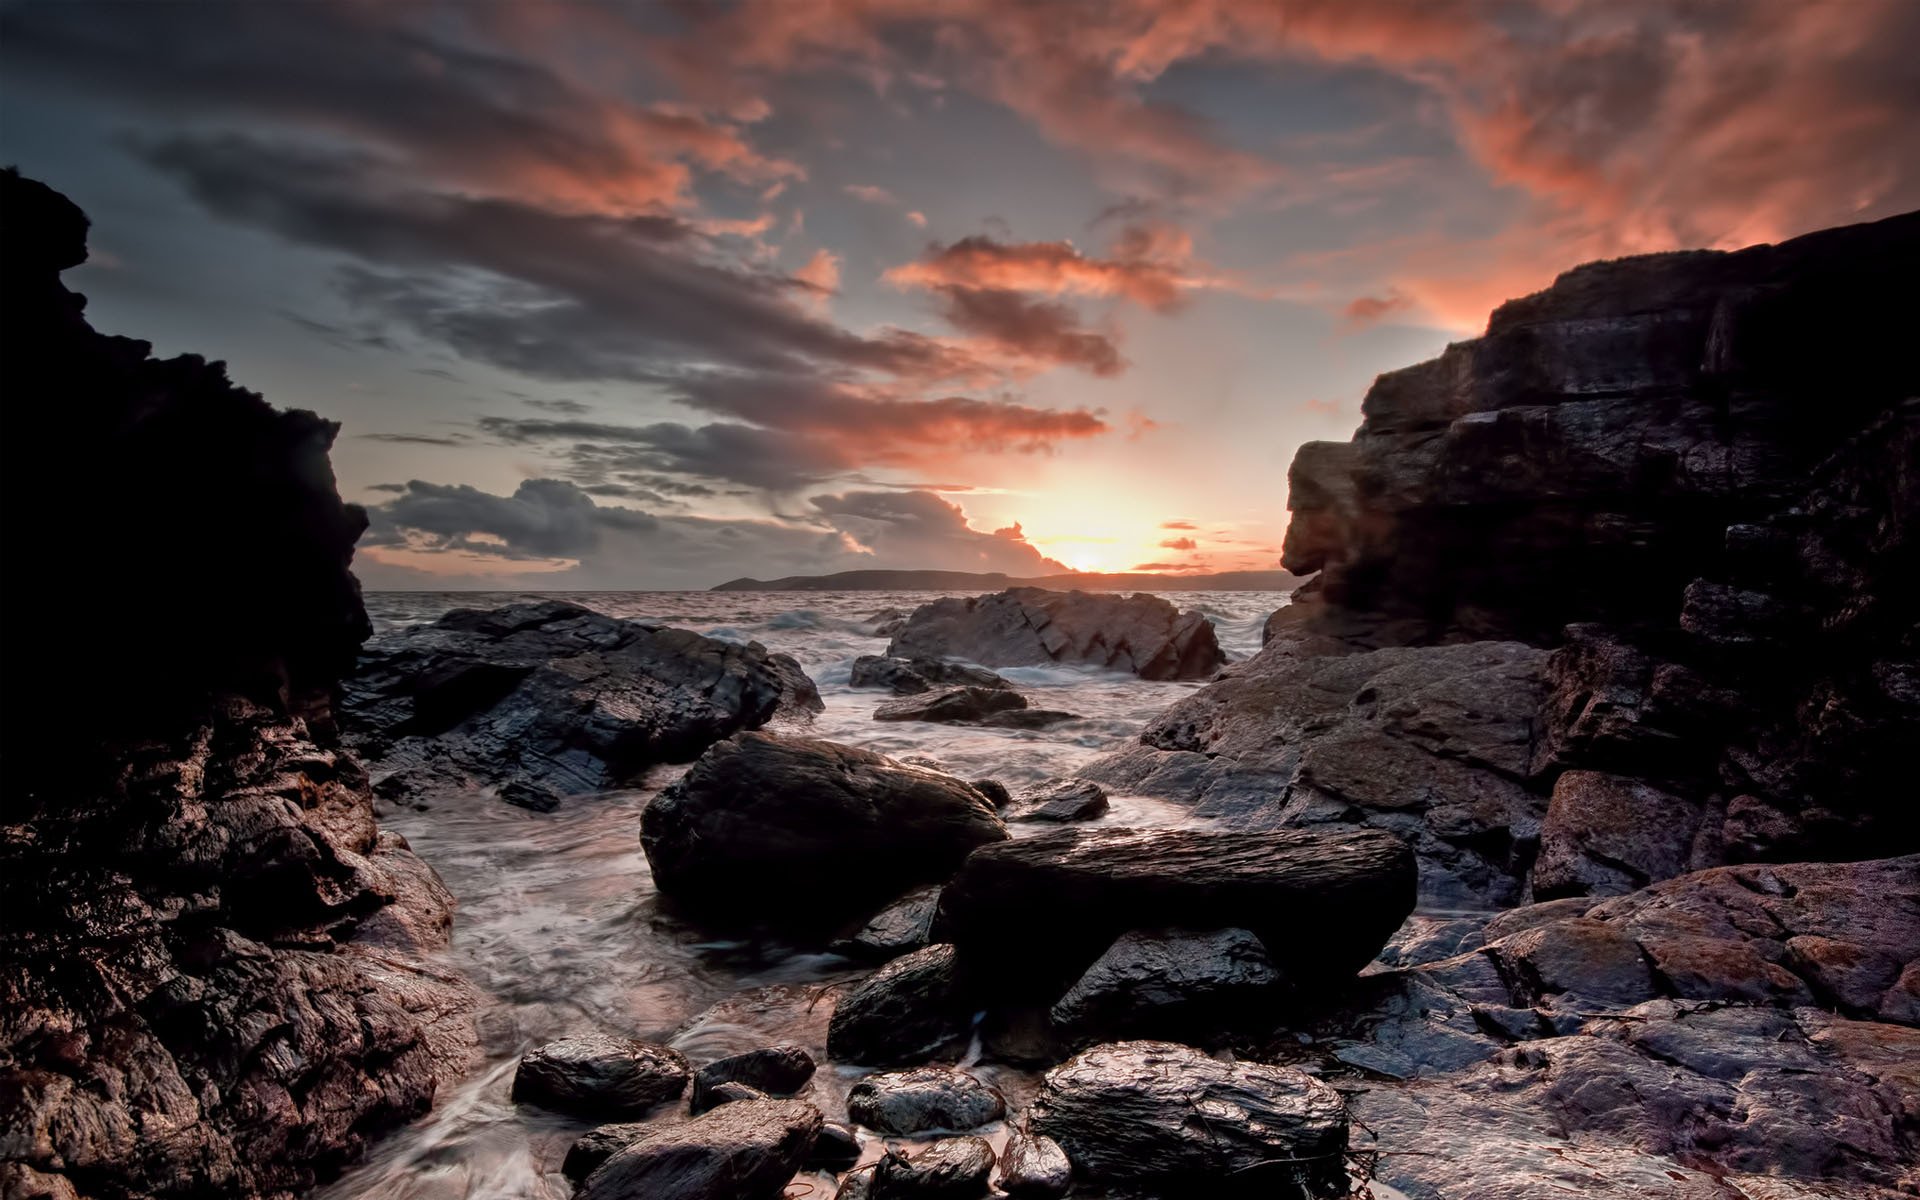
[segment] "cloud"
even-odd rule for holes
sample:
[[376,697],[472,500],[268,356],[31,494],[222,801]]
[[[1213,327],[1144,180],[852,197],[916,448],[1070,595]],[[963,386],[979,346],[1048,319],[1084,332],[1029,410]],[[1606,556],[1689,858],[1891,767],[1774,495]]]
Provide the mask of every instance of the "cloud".
[[1157,312],[1177,307],[1187,289],[1206,285],[1204,278],[1193,273],[1191,238],[1168,227],[1140,227],[1126,229],[1105,258],[1085,255],[1069,241],[1010,243],[979,235],[931,246],[922,258],[887,270],[884,279],[905,288],[999,289],[1055,296],[1123,297]]
[[1194,551],[1198,549],[1198,544],[1196,540],[1190,537],[1179,537],[1161,540],[1158,544],[1161,548],[1183,551]]
[[363,545],[404,545],[418,549],[540,560],[577,557],[596,549],[605,530],[645,531],[655,524],[653,516],[633,510],[600,508],[574,484],[548,479],[524,480],[511,496],[497,496],[467,485],[440,485],[414,480],[399,497],[369,510],[371,524]]
[[697,427],[668,422],[638,426],[582,421],[482,417],[476,424],[482,432],[509,443],[549,445],[574,481],[596,485],[612,484],[665,491],[654,475],[687,476],[737,483],[756,489],[784,493],[818,483],[853,468],[857,461],[825,441],[790,437],[779,432],[736,423],[715,423]]
[[1357,297],[1344,308],[1344,316],[1349,326],[1358,328],[1377,323],[1389,316],[1406,311],[1413,306],[1412,298],[1400,292],[1391,290],[1382,295]]
[[523,398],[523,402],[528,406],[539,410],[569,415],[580,415],[590,411],[589,405],[569,399],[557,399]]
[[1083,328],[1075,311],[1063,304],[1029,299],[1015,291],[995,288],[939,287],[939,310],[947,321],[1005,357],[1030,364],[1037,369],[1055,366],[1076,366],[1098,376],[1119,375],[1125,364],[1111,336]]
[[1194,522],[1186,520],[1169,520],[1161,523],[1160,528],[1164,530],[1197,530],[1200,526]]
[[1161,562],[1147,562],[1133,565],[1130,570],[1138,572],[1164,572],[1192,570],[1191,564],[1185,564]]
[[899,203],[896,196],[886,188],[873,185],[849,184],[842,189],[846,194],[866,203],[885,206],[893,206]]
[[812,497],[810,503],[833,527],[847,534],[876,559],[891,564],[914,564],[938,568],[1026,575],[1062,571],[1068,569],[1029,544],[1018,524],[989,533],[971,528],[962,508],[929,491],[886,491],[831,494]]
[[838,292],[841,278],[841,263],[839,257],[828,250],[820,249],[804,264],[793,273],[795,279],[820,293],[822,298],[828,297]]
[[455,434],[441,435],[407,434],[374,432],[354,435],[363,440],[376,441],[388,443],[439,446],[460,446],[467,440],[464,435]]

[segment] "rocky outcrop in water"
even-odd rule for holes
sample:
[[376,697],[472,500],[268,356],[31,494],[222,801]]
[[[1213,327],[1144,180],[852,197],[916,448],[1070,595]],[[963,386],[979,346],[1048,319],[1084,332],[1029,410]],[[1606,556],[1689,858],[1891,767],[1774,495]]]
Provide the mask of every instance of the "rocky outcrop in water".
[[[898,658],[876,655],[866,655],[855,659],[851,668],[850,685],[857,688],[881,688],[902,696],[913,695],[953,687],[1011,689],[1012,685],[996,673],[964,664],[932,658]],[[899,614],[895,628],[885,631],[884,636],[892,636],[905,626],[907,614]]]
[[348,562],[365,515],[338,499],[327,455],[337,427],[307,412],[279,412],[198,356],[153,360],[148,343],[94,333],[58,273],[85,260],[86,217],[58,193],[9,171],[0,174],[1,281],[9,427],[0,479],[11,511],[36,514],[12,528],[14,553],[61,583],[68,637],[16,636],[5,644],[7,684],[18,703],[0,731],[5,778],[0,865],[0,1152],[8,1194],[182,1197],[282,1196],[340,1171],[378,1135],[423,1113],[441,1083],[465,1071],[473,1043],[471,992],[425,960],[448,936],[452,897],[402,839],[377,829],[366,772],[336,745],[327,689],[368,628]]
[[684,1056],[670,1047],[623,1037],[587,1034],[544,1044],[521,1058],[510,1093],[515,1101],[600,1118],[640,1117],[661,1104],[678,1099],[686,1090],[692,1073]]
[[991,666],[1077,664],[1123,670],[1149,680],[1204,678],[1226,662],[1209,621],[1197,611],[1181,612],[1165,599],[1145,594],[1123,595],[1016,588],[986,596],[944,598],[917,608],[889,644],[887,655],[912,659],[954,657]]
[[1007,838],[1007,830],[984,795],[958,778],[833,743],[746,732],[712,746],[682,777],[649,803],[642,816],[641,842],[661,893],[694,915],[775,925],[831,922],[876,907],[914,886],[944,880],[974,847]]
[[575,1195],[580,1200],[629,1200],[640,1197],[672,1197],[676,1200],[776,1200],[806,1160],[824,1121],[817,1107],[803,1100],[759,1100],[728,1103],[688,1122],[661,1126],[620,1148],[586,1176]]
[[712,743],[742,730],[758,728],[782,713],[804,715],[821,709],[818,691],[789,655],[769,653],[756,642],[741,646],[682,630],[611,618],[565,601],[545,601],[485,610],[455,609],[431,624],[398,629],[371,640],[343,689],[342,721],[351,743],[383,772],[382,793],[396,798],[419,799],[487,786],[523,807],[550,808],[564,795],[629,786],[651,765],[692,759]]

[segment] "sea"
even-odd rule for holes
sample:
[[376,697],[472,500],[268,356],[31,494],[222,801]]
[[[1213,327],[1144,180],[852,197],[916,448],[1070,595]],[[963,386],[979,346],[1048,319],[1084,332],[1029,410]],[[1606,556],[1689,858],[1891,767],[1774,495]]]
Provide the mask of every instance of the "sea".
[[[665,1041],[700,1062],[780,1041],[805,1045],[823,1065],[811,1096],[833,1119],[844,1114],[845,1092],[865,1071],[826,1064],[823,1050],[831,993],[870,970],[834,955],[776,944],[717,939],[661,913],[638,838],[640,811],[684,767],[664,766],[632,789],[567,799],[556,813],[533,813],[480,795],[381,814],[383,827],[399,832],[444,878],[459,903],[446,967],[463,973],[480,990],[481,1065],[467,1080],[444,1088],[429,1116],[380,1142],[369,1159],[317,1194],[325,1200],[565,1200],[574,1189],[558,1171],[568,1145],[593,1124],[511,1103],[513,1068],[526,1049],[558,1037],[597,1031]],[[993,777],[1013,787],[1065,775],[1132,740],[1151,719],[1204,683],[1144,681],[1122,672],[1074,666],[994,668],[1040,707],[1080,714],[1081,719],[1042,730],[1004,730],[872,720],[886,693],[848,686],[853,659],[884,651],[887,639],[873,633],[877,613],[911,610],[950,592],[638,592],[575,593],[372,592],[365,599],[377,632],[433,620],[451,610],[562,598],[616,617],[686,628],[723,641],[754,642],[793,656],[818,686],[826,710],[788,731],[939,765],[964,778]],[[1172,592],[1166,599],[1207,616],[1231,662],[1256,653],[1266,618],[1287,600],[1280,592]],[[1133,828],[1201,825],[1180,805],[1144,797],[1116,796],[1104,824]],[[1038,1083],[1030,1071],[977,1062],[975,1071],[1002,1089],[1016,1112]],[[785,1195],[829,1200],[836,1188],[832,1174],[800,1176]],[[864,1160],[879,1158],[885,1143],[863,1132]],[[998,1149],[1006,1130],[986,1131]]]

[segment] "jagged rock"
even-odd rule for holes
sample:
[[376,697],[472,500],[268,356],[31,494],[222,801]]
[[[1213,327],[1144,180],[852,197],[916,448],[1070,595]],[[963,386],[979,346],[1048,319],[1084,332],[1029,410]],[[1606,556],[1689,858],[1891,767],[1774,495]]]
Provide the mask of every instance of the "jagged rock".
[[584,1035],[546,1043],[522,1057],[512,1085],[512,1099],[556,1110],[600,1117],[639,1117],[661,1104],[679,1098],[686,1090],[691,1072],[684,1055],[670,1047],[627,1038],[604,1035]]
[[199,356],[151,359],[149,343],[95,333],[58,273],[85,260],[86,216],[56,191],[0,170],[0,328],[4,337],[8,436],[0,441],[0,483],[10,512],[35,514],[10,526],[10,550],[65,588],[58,624],[7,641],[4,672],[14,704],[0,730],[6,778],[0,874],[0,1190],[9,1195],[195,1197],[289,1195],[337,1172],[378,1136],[423,1114],[440,1084],[461,1077],[472,1062],[474,989],[423,956],[444,948],[452,898],[401,839],[380,835],[367,772],[337,746],[328,692],[369,627],[348,562],[366,515],[339,499],[327,455],[339,427],[308,412],[277,410]]
[[1095,1046],[1047,1073],[1030,1113],[1031,1129],[1060,1143],[1078,1176],[1120,1184],[1150,1185],[1163,1182],[1212,1194],[1276,1195],[1296,1186],[1310,1195],[1344,1195],[1347,1116],[1340,1093],[1296,1069],[1249,1062],[1224,1063],[1189,1047],[1166,1042],[1138,1041]]
[[968,686],[951,688],[883,703],[875,709],[874,719],[880,721],[915,721],[957,723],[974,723],[1011,710],[1026,709],[1028,701],[1018,693],[1003,689]]
[[1404,844],[1390,835],[1368,830],[1334,833],[1064,828],[976,850],[942,891],[936,934],[951,939],[982,978],[1007,989],[1064,988],[1122,934],[1134,929],[1173,926],[1195,929],[1241,927],[1254,931],[1289,980],[1333,980],[1352,973],[1372,958],[1414,906],[1414,861]]
[[1096,762],[1080,773],[1116,792],[1160,796],[1192,804],[1196,813],[1238,828],[1378,828],[1408,840],[1419,859],[1423,902],[1434,907],[1472,907],[1520,900],[1546,805],[1543,788],[1531,784],[1547,653],[1518,643],[1482,643],[1327,654],[1291,638],[1275,641],[1247,662],[1168,709],[1141,733],[1140,744]]
[[[875,637],[890,637],[904,627],[908,615],[905,611],[895,607],[889,607],[878,610],[865,620]],[[854,686],[866,686],[860,684]]]
[[936,1131],[965,1132],[998,1120],[1005,1115],[1005,1102],[1000,1092],[966,1071],[942,1067],[920,1067],[907,1071],[871,1076],[856,1083],[848,1094],[848,1115],[859,1124],[886,1134],[909,1135]]
[[1224,929],[1203,933],[1174,930],[1136,931],[1121,935],[1051,1009],[1050,1020],[1063,1037],[1077,1043],[1138,1037],[1193,1038],[1220,1034],[1253,1016],[1282,980],[1257,936],[1243,929]]
[[939,943],[898,958],[840,996],[828,1025],[827,1052],[834,1061],[879,1066],[893,1066],[924,1061],[964,1041],[970,1029],[971,1009],[954,946]]
[[802,1100],[748,1100],[727,1104],[685,1123],[660,1127],[616,1151],[586,1177],[576,1194],[576,1200],[633,1200],[638,1197],[672,1197],[676,1200],[775,1200],[805,1162],[824,1121],[818,1108]]
[[368,642],[356,672],[343,685],[342,721],[353,743],[397,779],[388,785],[412,798],[461,787],[494,786],[513,802],[544,810],[546,797],[624,787],[655,763],[690,760],[718,739],[766,724],[779,712],[817,712],[822,705],[814,686],[790,657],[681,630],[612,618],[561,600],[510,605],[496,610],[453,610],[431,624],[395,629]]
[[1711,865],[1718,860],[1718,844],[1695,851],[1704,813],[1701,806],[1637,780],[1593,771],[1569,771],[1556,781],[1540,836],[1540,850],[1531,875],[1534,897],[1545,900],[1570,895],[1620,895],[1652,882],[1684,874],[1690,867]]
[[893,1149],[875,1165],[870,1195],[876,1200],[972,1200],[986,1195],[996,1159],[990,1143],[982,1138],[970,1136],[940,1139],[911,1155]]
[[990,666],[1046,665],[1052,663],[1084,664],[1127,671],[1147,679],[1204,678],[1226,662],[1209,621],[1197,611],[1182,613],[1166,600],[1144,594],[1057,592],[1034,588],[1016,588],[987,596],[943,598],[916,609],[888,646],[889,656],[912,658],[956,657]]
[[[838,940],[829,946],[833,952],[865,961],[887,961],[923,948],[929,943],[932,924],[938,903],[939,887],[924,887],[912,891],[890,903],[849,937]],[[974,787],[986,794],[979,782]]]
[[788,924],[840,919],[894,897],[914,885],[941,881],[977,846],[1006,838],[1006,829],[985,797],[960,779],[833,743],[749,733],[718,743],[648,805],[642,816],[641,841],[660,892],[700,916]]
[[[994,672],[937,658],[899,658],[866,654],[855,659],[851,669],[850,686],[858,688],[881,688],[902,696],[955,687],[972,687],[990,689],[1011,690],[1012,685]],[[905,625],[903,613],[889,635]]]
[[1052,1138],[1032,1132],[1023,1126],[1010,1134],[1000,1161],[1002,1188],[1012,1197],[1051,1198],[1066,1195],[1072,1184],[1072,1165],[1064,1149]]
[[1087,820],[1106,814],[1110,801],[1104,788],[1088,779],[1056,779],[1024,789],[1015,797],[1006,815],[1006,820],[1022,822],[1061,822]]
[[602,1125],[581,1136],[570,1145],[561,1165],[562,1174],[577,1185],[615,1153],[652,1132],[656,1126],[639,1122]]
[[742,1083],[770,1096],[785,1097],[798,1093],[813,1077],[816,1067],[813,1057],[803,1048],[790,1044],[756,1049],[708,1063],[693,1073],[690,1105],[696,1115],[711,1106],[708,1095],[724,1083]]

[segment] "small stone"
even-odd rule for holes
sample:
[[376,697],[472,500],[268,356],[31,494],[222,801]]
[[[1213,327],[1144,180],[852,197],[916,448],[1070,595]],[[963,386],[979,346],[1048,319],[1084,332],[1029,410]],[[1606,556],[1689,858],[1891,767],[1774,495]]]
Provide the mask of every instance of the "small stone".
[[1005,1102],[999,1091],[966,1071],[942,1067],[923,1067],[912,1070],[872,1076],[855,1084],[848,1095],[848,1112],[855,1122],[883,1133],[907,1135],[933,1131],[969,1131],[1000,1119],[1005,1114]]
[[1072,1165],[1064,1149],[1050,1137],[1034,1133],[1023,1127],[1012,1132],[1000,1161],[1002,1188],[1013,1197],[1050,1198],[1065,1195],[1072,1182]]

